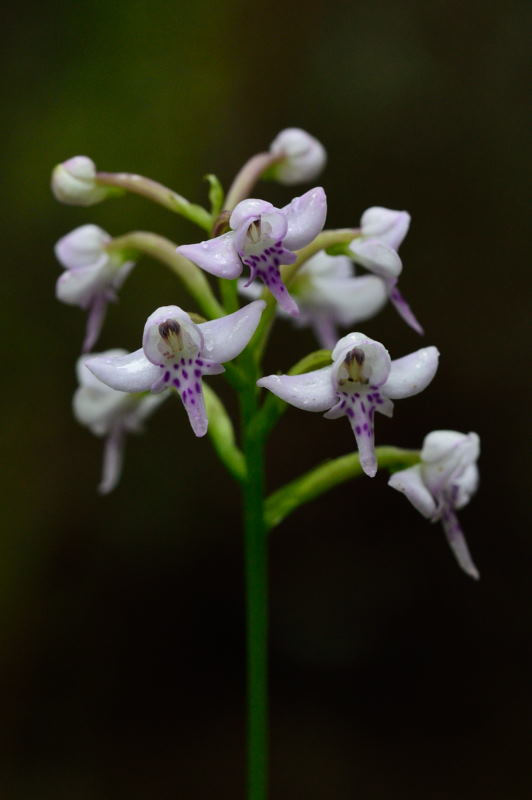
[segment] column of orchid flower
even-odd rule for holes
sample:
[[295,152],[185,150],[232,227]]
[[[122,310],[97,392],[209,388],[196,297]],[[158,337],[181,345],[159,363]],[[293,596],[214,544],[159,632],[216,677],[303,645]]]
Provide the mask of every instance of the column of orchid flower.
[[[57,298],[89,312],[82,356],[78,362],[79,387],[73,400],[77,420],[105,439],[101,492],[109,492],[119,483],[126,433],[141,431],[143,423],[167,397],[179,396],[196,437],[208,433],[223,464],[242,486],[245,530],[248,655],[248,798],[266,798],[267,741],[267,532],[294,510],[343,481],[362,475],[375,476],[379,465],[392,472],[388,485],[404,493],[417,510],[432,521],[441,520],[449,543],[461,567],[472,577],[479,577],[455,515],[477,488],[478,435],[439,430],[426,435],[421,451],[374,445],[375,412],[393,416],[393,401],[421,393],[432,380],[438,366],[438,350],[430,345],[393,360],[384,345],[352,329],[381,309],[389,299],[406,322],[420,335],[422,328],[397,287],[402,264],[398,251],[411,223],[409,213],[374,206],[363,213],[359,227],[325,230],[326,200],[324,189],[315,186],[279,209],[267,201],[248,197],[261,176],[289,185],[314,180],[327,160],[322,144],[300,129],[281,131],[267,152],[254,155],[241,169],[225,197],[217,177],[209,175],[209,211],[162,185],[137,174],[100,172],[85,155],[72,158],[53,169],[52,188],[56,197],[67,204],[88,206],[124,192],[136,192],[197,224],[209,237],[197,244],[178,245],[154,233],[136,231],[114,238],[90,223],[76,229],[56,244],[56,256],[65,270],[57,282]],[[358,450],[326,462],[264,498],[264,443],[288,404],[305,411],[324,412],[327,420],[347,416]],[[130,353],[119,349],[90,354],[100,334],[107,309],[138,259],[145,254],[160,261],[174,272],[197,306],[197,314],[170,304],[148,315],[140,348]],[[261,376],[261,361],[275,314],[313,329],[321,349],[303,357],[287,374]],[[224,373],[241,400],[240,443],[222,402],[203,378]],[[216,295],[204,272],[218,277],[220,296]],[[238,293],[251,301],[240,308]],[[238,280],[245,266],[250,270],[246,280]],[[338,326],[352,330],[339,339]],[[367,271],[355,275],[354,263]]]

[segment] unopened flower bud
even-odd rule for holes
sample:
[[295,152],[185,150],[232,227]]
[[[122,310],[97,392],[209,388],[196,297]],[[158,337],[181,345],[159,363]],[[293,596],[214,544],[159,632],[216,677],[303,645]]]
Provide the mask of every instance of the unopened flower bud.
[[97,203],[104,199],[110,191],[106,188],[96,184],[96,168],[94,162],[86,156],[75,156],[57,165],[52,172],[51,188],[56,198],[61,202],[72,205],[89,206]]
[[282,161],[275,165],[272,171],[276,180],[285,185],[291,185],[311,181],[321,172],[326,162],[326,151],[319,141],[302,129],[296,128],[287,128],[279,133],[270,146],[270,152],[274,155],[282,157]]

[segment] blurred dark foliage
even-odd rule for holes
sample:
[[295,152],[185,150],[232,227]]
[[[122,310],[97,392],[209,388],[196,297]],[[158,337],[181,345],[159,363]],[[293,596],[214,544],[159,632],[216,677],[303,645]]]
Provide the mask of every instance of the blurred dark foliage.
[[[452,0],[266,4],[116,0],[30,2],[5,11],[2,63],[5,87],[3,134],[4,264],[3,342],[4,520],[0,542],[0,612],[1,798],[49,800],[242,798],[244,767],[243,579],[238,494],[205,441],[195,441],[178,403],[169,403],[149,424],[148,436],[130,439],[122,484],[108,499],[96,497],[102,444],[74,422],[70,408],[84,320],[77,310],[55,303],[53,242],[75,226],[92,220],[115,235],[138,228],[155,230],[183,243],[199,237],[189,224],[133,196],[87,209],[59,206],[47,188],[52,165],[77,153],[89,154],[103,169],[136,171],[162,180],[196,201],[206,198],[205,172],[215,171],[226,185],[246,157],[266,147],[280,128],[301,125],[325,142],[330,160],[324,176],[332,226],[352,225],[370,204],[409,209],[414,221],[402,253],[406,266],[401,286],[443,358],[437,380],[422,396],[397,404],[395,420],[379,420],[378,441],[414,447],[434,427],[480,432],[482,487],[461,517],[483,578],[477,586],[458,571],[438,527],[431,528],[381,477],[346,485],[293,515],[271,537],[272,798],[515,800],[530,797],[530,555],[526,342],[528,263],[525,208],[527,31],[531,8],[523,0],[476,2]],[[269,483],[272,489],[323,459],[346,452],[353,446],[346,424],[291,410],[284,418],[269,448]],[[158,305],[188,301],[165,268],[146,260],[137,267],[108,318],[100,346],[138,347],[145,318]],[[363,328],[399,357],[421,343],[389,308]],[[314,346],[311,337],[280,322],[265,367],[281,371]],[[257,191],[285,203],[289,190],[264,184]]]

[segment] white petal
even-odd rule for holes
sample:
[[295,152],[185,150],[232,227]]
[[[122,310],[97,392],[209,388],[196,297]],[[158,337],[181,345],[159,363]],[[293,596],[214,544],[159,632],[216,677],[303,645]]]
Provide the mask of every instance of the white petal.
[[477,434],[473,433],[466,434],[451,430],[436,430],[427,434],[423,442],[421,453],[421,457],[423,461],[429,463],[440,460],[450,454],[459,444],[463,444],[466,440],[470,440],[474,454],[472,460],[477,459],[479,452],[479,438]]
[[430,384],[437,370],[439,355],[437,348],[430,346],[416,351],[404,357],[392,361],[390,373],[382,388],[384,394],[393,399],[399,399],[412,396],[422,391]]
[[88,306],[96,293],[101,289],[103,284],[106,282],[101,270],[97,266],[89,266],[66,271],[61,274],[56,284],[56,297],[61,301],[71,305],[77,305],[83,308]]
[[195,244],[182,245],[177,248],[177,252],[184,256],[201,268],[210,273],[222,278],[233,279],[239,276],[242,271],[242,263],[234,246],[234,233],[231,231],[218,237]]
[[411,218],[409,213],[405,211],[399,211],[381,207],[371,207],[363,213],[360,224],[363,237],[377,238],[395,250],[397,250],[405,237],[410,225]]
[[333,374],[336,381],[339,377],[338,373],[343,369],[344,360],[349,352],[354,348],[359,348],[363,350],[365,358],[361,370],[363,378],[368,381],[371,385],[380,386],[385,383],[390,373],[391,363],[390,355],[382,343],[376,341],[359,332],[353,332],[341,338],[337,343],[332,352],[333,364]]
[[299,276],[308,274],[313,277],[342,278],[352,277],[354,272],[353,263],[349,257],[341,255],[337,256],[332,256],[321,250],[309,259],[305,261],[298,273]]
[[71,269],[97,264],[102,259],[107,260],[108,256],[105,250],[106,245],[111,241],[111,237],[102,229],[95,225],[89,224],[76,228],[57,242],[54,249],[57,258],[64,268]]
[[126,356],[105,356],[105,355],[90,357],[85,360],[86,367],[104,383],[117,390],[130,393],[148,391],[161,374],[161,368],[151,363],[146,357],[142,348]]
[[479,471],[476,464],[470,464],[459,478],[454,482],[457,487],[457,496],[455,499],[454,506],[457,510],[468,504],[472,496],[477,490],[479,482]]
[[382,279],[373,275],[365,275],[360,277],[333,279],[326,277],[317,277],[312,281],[316,291],[316,303],[318,299],[335,311],[334,315],[338,323],[347,326],[371,317],[386,304],[388,298],[386,285]]
[[320,186],[310,190],[300,197],[295,198],[280,211],[287,217],[288,229],[283,241],[284,246],[290,250],[297,250],[312,241],[323,228],[327,212],[327,202],[324,190]]
[[265,302],[261,300],[256,300],[233,313],[206,323],[202,323],[198,326],[204,338],[204,346],[200,355],[216,362],[224,363],[236,357],[246,346],[257,328],[262,312],[265,307]]
[[416,465],[406,469],[398,471],[391,476],[388,482],[388,485],[404,494],[418,511],[426,518],[431,518],[436,510],[436,504],[432,495],[424,483],[421,476],[420,466]]
[[102,477],[98,488],[99,494],[106,494],[112,491],[116,486],[120,479],[122,470],[124,453],[125,439],[124,431],[118,426],[116,430],[112,431],[106,440],[104,446]]
[[348,246],[353,254],[353,260],[354,260],[370,271],[384,278],[394,278],[398,277],[402,270],[402,263],[400,258],[396,251],[379,240],[375,239],[356,239]]
[[251,198],[247,198],[236,205],[230,217],[229,223],[232,230],[236,230],[247,220],[260,217],[263,214],[276,211],[275,207],[270,202],[259,199]]
[[326,160],[326,153],[324,148],[318,140],[300,128],[287,128],[278,134],[270,146],[270,152],[275,155],[284,157],[282,162],[275,166],[274,171],[275,176],[280,183],[290,185],[313,180],[324,167]]
[[257,385],[267,389],[283,400],[300,409],[317,412],[322,412],[328,410],[336,403],[337,395],[331,379],[332,367],[328,366],[321,369],[295,376],[281,375],[272,375],[264,377],[257,381]]

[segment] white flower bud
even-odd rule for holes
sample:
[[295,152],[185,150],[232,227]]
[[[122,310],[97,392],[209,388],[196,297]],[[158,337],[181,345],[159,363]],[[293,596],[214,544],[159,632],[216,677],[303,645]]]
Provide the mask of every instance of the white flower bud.
[[270,146],[270,152],[274,155],[283,157],[282,161],[275,165],[273,172],[276,179],[282,184],[291,185],[311,181],[321,172],[326,162],[326,151],[319,141],[302,129],[296,128],[287,128],[279,133]]
[[72,205],[88,206],[98,203],[108,195],[108,189],[96,185],[96,168],[94,162],[86,156],[75,156],[57,165],[52,172],[51,188],[56,198],[61,202]]

